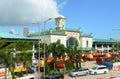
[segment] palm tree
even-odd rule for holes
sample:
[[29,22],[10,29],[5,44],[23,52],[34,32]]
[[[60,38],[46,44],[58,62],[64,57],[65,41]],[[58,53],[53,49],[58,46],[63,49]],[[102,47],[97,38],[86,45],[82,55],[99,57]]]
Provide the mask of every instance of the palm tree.
[[74,50],[75,49],[71,46],[69,46],[66,48],[66,52],[69,57],[70,57],[70,61],[68,62],[66,62],[66,70],[68,70],[68,71],[74,68],[74,64],[73,64],[75,60],[74,55],[75,55]]
[[48,46],[48,50],[50,53],[51,51],[54,58],[54,71],[56,71],[56,67],[57,63],[56,64],[57,57],[61,58],[59,57],[64,56],[65,52],[65,46],[62,44],[61,43],[59,39],[57,42],[52,43]]

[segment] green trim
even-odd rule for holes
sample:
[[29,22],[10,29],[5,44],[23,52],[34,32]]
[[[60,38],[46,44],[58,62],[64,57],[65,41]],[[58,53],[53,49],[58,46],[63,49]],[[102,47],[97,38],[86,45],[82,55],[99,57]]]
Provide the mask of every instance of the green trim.
[[[66,36],[66,32],[73,32],[80,33],[80,31],[78,30],[54,30],[50,29],[50,30],[45,32],[45,35],[59,35]],[[27,36],[29,37],[40,36],[38,35],[43,36],[44,34],[44,32],[40,32],[42,33],[32,33]]]
[[91,50],[94,51],[97,49],[90,47],[85,47],[81,48],[83,47],[78,47],[77,50],[89,51]]

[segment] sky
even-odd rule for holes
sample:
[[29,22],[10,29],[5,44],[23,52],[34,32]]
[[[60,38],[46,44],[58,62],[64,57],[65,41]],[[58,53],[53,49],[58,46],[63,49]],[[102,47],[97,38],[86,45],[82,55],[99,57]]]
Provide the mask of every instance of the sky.
[[[43,27],[43,22],[49,18],[54,18],[59,15],[62,15],[66,17],[66,28],[71,29],[76,29],[81,28],[81,30],[83,33],[84,34],[88,34],[92,33],[93,34],[93,38],[99,38],[103,39],[116,38],[114,39],[120,38],[120,0],[0,0],[0,32],[7,32],[12,31],[16,33],[22,34],[23,29],[24,27],[28,27],[32,33],[34,32],[38,32],[40,26],[41,30],[39,31],[42,31]],[[46,27],[46,29],[53,28],[55,28],[55,24],[54,20],[47,22]]]

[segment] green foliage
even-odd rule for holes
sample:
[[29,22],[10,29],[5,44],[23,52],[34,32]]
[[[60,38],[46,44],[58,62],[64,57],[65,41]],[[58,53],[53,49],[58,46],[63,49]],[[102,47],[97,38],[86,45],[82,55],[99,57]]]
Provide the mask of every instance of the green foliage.
[[24,67],[29,68],[31,66],[32,62],[32,52],[22,52],[21,57],[21,62],[23,62]]
[[65,62],[66,70],[69,71],[73,69],[74,67],[74,66],[73,62]]
[[12,70],[11,75],[12,75],[12,79],[16,79],[15,74]]
[[120,43],[118,42],[114,44],[114,46],[113,50],[117,51],[120,50]]
[[57,42],[51,43],[52,44],[48,45],[47,50],[48,56],[52,51],[53,58],[54,56],[54,71],[55,71],[57,67],[56,66],[56,61],[57,57],[62,57],[60,56],[64,57],[65,51],[65,46],[62,44],[61,43],[59,39]]
[[[6,64],[5,65],[5,67],[9,68],[13,73],[14,65],[13,63],[15,62],[19,63],[20,62],[24,62],[25,65],[28,65],[26,67],[29,65],[30,66],[32,62],[32,52],[27,52],[25,51],[33,49],[32,48],[32,44],[30,42],[24,41],[18,40],[20,41],[11,42],[7,42],[7,40],[1,40],[0,43],[0,63]],[[16,51],[20,51],[23,53],[19,54],[17,53],[15,58],[14,56],[13,58],[13,53],[15,53]],[[18,76],[23,76],[23,75],[22,71],[21,73],[18,73]],[[14,75],[12,72],[13,76],[14,77]],[[14,50],[15,47],[16,50]],[[11,78],[14,79],[15,79],[15,78]],[[25,52],[23,52],[24,50]]]
[[0,49],[1,49],[7,46],[8,44],[7,40],[1,40],[0,43]]
[[48,64],[48,63],[45,62],[45,74],[50,74],[51,70]]
[[18,40],[20,41],[15,42],[15,46],[16,50],[25,51],[23,50],[28,50],[32,49],[32,44],[29,43],[31,42],[24,41]]
[[54,57],[59,57],[64,55],[65,50],[66,50],[64,45],[62,44],[61,43],[59,40],[57,42],[51,43],[48,47],[48,51],[51,52],[52,52]]
[[23,77],[24,73],[23,75],[23,72],[20,72],[16,73],[16,76],[21,77]]

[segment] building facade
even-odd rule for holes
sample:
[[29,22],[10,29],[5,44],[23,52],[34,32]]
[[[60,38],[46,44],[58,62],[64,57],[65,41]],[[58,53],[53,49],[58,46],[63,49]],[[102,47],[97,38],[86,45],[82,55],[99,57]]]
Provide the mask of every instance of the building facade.
[[115,41],[103,40],[102,42],[99,40],[93,39],[93,37],[91,33],[87,35],[83,34],[80,29],[74,30],[73,28],[72,30],[66,29],[66,18],[63,16],[61,15],[56,18],[55,19],[55,29],[51,29],[51,28],[47,31],[39,33],[32,33],[28,35],[29,38],[36,39],[40,39],[42,43],[43,42],[48,44],[58,41],[56,40],[60,40],[62,44],[64,44],[65,47],[70,46],[76,46],[80,49],[85,50],[92,50],[93,48],[99,51],[106,51],[104,50],[108,51],[112,50],[112,47],[114,47],[114,43],[117,41],[113,40]]
[[108,52],[112,51],[113,48],[115,43],[119,42],[119,41],[111,39],[106,39],[108,40],[104,39],[93,39],[93,46],[91,46],[99,51],[104,52]]
[[85,48],[92,48],[92,42],[93,44],[92,40],[92,36],[91,34],[87,35],[83,35],[81,31],[79,30],[81,29],[73,30],[66,29],[66,18],[63,16],[62,15],[58,16],[56,19],[55,17],[55,22],[56,26],[54,30],[53,29],[49,29],[47,32],[46,30],[44,34],[44,32],[40,33],[32,33],[27,36],[30,38],[39,39],[37,38],[41,39],[41,42],[46,42],[48,44],[55,42],[58,40],[60,40],[62,44],[64,44],[65,47],[70,46],[75,46]]

